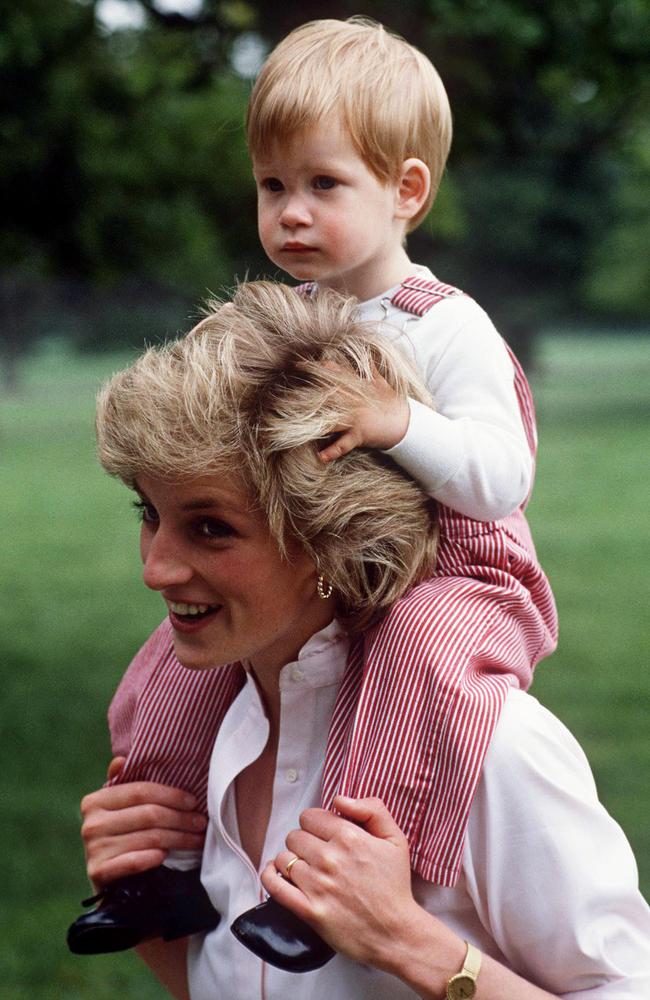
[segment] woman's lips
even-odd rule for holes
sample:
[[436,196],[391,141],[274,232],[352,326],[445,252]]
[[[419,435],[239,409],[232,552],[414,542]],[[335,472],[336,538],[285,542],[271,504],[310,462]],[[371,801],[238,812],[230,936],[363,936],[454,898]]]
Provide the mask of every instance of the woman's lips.
[[169,619],[173,627],[180,632],[187,634],[199,631],[208,625],[221,609],[221,605],[192,604],[181,602],[170,602],[168,604]]

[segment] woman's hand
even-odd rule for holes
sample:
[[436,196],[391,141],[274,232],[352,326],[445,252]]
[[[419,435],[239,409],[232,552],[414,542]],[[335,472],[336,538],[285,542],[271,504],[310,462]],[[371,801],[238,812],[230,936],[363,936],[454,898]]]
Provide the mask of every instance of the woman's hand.
[[[83,821],[81,830],[89,877],[97,889],[116,879],[155,867],[161,864],[169,850],[202,850],[207,820],[202,814],[195,811],[196,802],[193,796],[181,790],[151,782],[134,782],[105,787],[84,797],[81,804]],[[108,767],[108,779],[114,778],[124,764],[124,758],[115,758]]]
[[[307,809],[300,817],[301,829],[292,831],[286,839],[287,849],[266,865],[262,875],[263,885],[269,894],[311,925],[334,948],[359,962],[386,969],[393,965],[396,940],[407,934],[409,926],[418,921],[422,912],[412,896],[408,842],[381,801],[374,798],[355,800],[339,796],[334,801],[334,807],[343,815],[339,816],[321,809]],[[286,865],[297,856],[297,860],[286,875]]]

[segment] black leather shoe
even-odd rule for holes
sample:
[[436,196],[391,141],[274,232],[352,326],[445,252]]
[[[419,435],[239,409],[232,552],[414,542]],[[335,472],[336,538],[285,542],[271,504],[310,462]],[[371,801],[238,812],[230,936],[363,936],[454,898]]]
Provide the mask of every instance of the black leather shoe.
[[240,915],[231,926],[231,930],[238,940],[261,959],[283,970],[296,973],[312,971],[325,965],[336,953],[311,927],[273,899],[269,899]]
[[192,934],[210,930],[217,926],[221,917],[213,907],[200,879],[200,870],[180,871],[162,866],[109,883],[98,895],[83,901],[84,906],[100,903],[95,909],[78,917],[68,929],[67,942],[69,949],[76,954],[97,954],[126,950],[144,941],[159,937],[169,941]]

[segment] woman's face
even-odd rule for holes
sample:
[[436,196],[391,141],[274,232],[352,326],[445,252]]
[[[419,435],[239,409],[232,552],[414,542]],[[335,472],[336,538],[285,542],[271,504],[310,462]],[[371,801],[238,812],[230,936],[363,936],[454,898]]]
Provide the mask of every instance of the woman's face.
[[251,508],[250,500],[234,478],[207,476],[176,486],[145,475],[136,480],[142,514],[141,549],[145,585],[161,593],[169,610],[177,657],[187,668],[204,669],[239,660],[248,659],[257,672],[273,673],[295,658],[307,639],[331,620],[333,613],[332,602],[319,599],[316,592],[316,571],[313,563],[297,545],[284,560],[263,516]]

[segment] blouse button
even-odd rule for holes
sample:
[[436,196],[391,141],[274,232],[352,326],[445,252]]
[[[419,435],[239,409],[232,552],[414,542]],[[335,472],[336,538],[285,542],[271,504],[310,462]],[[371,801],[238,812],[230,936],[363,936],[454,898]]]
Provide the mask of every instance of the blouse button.
[[301,681],[304,677],[304,671],[299,667],[294,667],[293,669],[292,676],[294,681]]
[[298,772],[295,768],[290,768],[286,773],[286,780],[290,783],[295,783],[298,779]]

